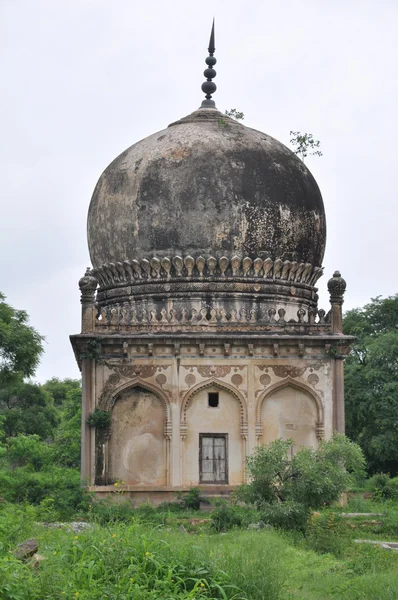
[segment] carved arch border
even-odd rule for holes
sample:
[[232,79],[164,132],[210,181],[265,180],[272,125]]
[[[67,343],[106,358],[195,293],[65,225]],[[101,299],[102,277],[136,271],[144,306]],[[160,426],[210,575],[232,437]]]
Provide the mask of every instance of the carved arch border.
[[167,396],[160,388],[136,376],[135,378],[119,385],[115,388],[107,393],[101,400],[98,407],[107,411],[111,411],[119,395],[126,390],[135,388],[136,387],[140,387],[155,394],[162,402],[164,407],[166,425],[171,422],[171,411],[169,398]]
[[306,385],[293,379],[293,378],[289,376],[282,381],[275,383],[265,390],[264,390],[257,400],[255,413],[256,417],[256,435],[258,440],[262,433],[261,409],[264,401],[270,397],[274,393],[286,387],[292,387],[305,393],[312,399],[315,405],[317,413],[316,434],[318,439],[324,439],[324,407],[321,399],[315,392]]
[[[112,411],[118,396],[125,391],[136,387],[140,387],[153,393],[163,404],[165,417],[164,426],[165,450],[166,480],[166,485],[170,485],[171,479],[171,443],[172,433],[171,412],[170,401],[166,394],[155,385],[143,380],[136,376],[134,379],[124,382],[106,393],[101,399],[99,403],[99,408],[108,411]],[[111,432],[109,431],[103,448],[105,469],[104,474],[107,481],[107,471],[109,463],[109,444]]]
[[228,383],[221,381],[217,378],[214,377],[199,383],[194,386],[187,392],[183,398],[181,405],[180,421],[181,433],[182,436],[186,435],[187,427],[187,410],[194,396],[200,391],[209,387],[214,386],[221,388],[228,392],[238,400],[240,408],[240,431],[242,438],[247,436],[248,419],[247,412],[247,404],[242,394],[238,390]]

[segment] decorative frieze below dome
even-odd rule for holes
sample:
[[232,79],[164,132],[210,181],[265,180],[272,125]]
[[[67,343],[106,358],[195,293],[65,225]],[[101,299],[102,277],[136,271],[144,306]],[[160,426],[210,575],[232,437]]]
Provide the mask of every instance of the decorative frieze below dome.
[[139,283],[162,280],[167,281],[178,279],[218,279],[231,278],[280,280],[297,284],[305,284],[313,287],[322,274],[324,268],[307,263],[301,263],[294,261],[268,258],[264,259],[258,257],[253,260],[248,257],[242,258],[236,255],[230,257],[224,256],[217,258],[211,256],[207,258],[200,256],[196,258],[189,255],[184,257],[179,256],[159,258],[155,256],[150,258],[126,260],[122,262],[111,263],[105,264],[92,270],[93,275],[97,278],[101,288],[106,288],[134,283]]

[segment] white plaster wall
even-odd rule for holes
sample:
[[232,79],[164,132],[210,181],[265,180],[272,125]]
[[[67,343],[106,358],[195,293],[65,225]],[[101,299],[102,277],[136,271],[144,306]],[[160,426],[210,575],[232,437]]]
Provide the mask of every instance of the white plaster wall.
[[166,485],[166,464],[164,430],[164,407],[162,401],[153,393],[139,387],[135,387],[124,392],[117,398],[112,411],[111,434],[109,445],[109,475],[111,479],[123,480],[126,484],[135,485]]
[[[188,433],[184,443],[183,454],[184,466],[183,470],[184,484],[190,486],[199,484],[199,433],[228,433],[228,484],[233,485],[243,483],[243,442],[240,432],[240,404],[234,396],[223,389],[216,386],[212,386],[198,391],[193,397],[187,410]],[[208,392],[219,392],[219,408],[213,408],[208,407]]]
[[266,444],[278,438],[285,439],[293,438],[295,447],[297,449],[302,446],[308,446],[317,447],[316,427],[317,417],[317,409],[314,401],[307,393],[292,386],[287,386],[277,390],[263,401],[261,409],[261,419],[263,431],[263,443]]

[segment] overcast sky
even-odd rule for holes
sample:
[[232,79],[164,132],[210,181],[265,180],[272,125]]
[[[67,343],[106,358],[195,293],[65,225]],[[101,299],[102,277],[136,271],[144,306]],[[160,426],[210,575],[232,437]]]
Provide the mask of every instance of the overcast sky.
[[339,268],[348,283],[344,309],[363,305],[376,295],[387,296],[398,292],[396,269],[398,226],[397,222],[398,58],[398,0],[313,0],[191,2],[187,0],[0,0],[1,87],[0,104],[1,134],[0,288],[13,306],[27,310],[32,324],[46,337],[45,353],[35,379],[42,382],[51,377],[79,377],[68,336],[81,330],[78,282],[89,262],[86,238],[86,215],[93,189],[104,168],[125,148],[196,109],[203,98],[200,89],[213,13],[216,19],[217,92],[215,98],[219,110],[235,107],[245,113],[245,124],[265,132],[288,144],[290,130],[310,132],[322,143],[323,157],[306,160],[323,193],[327,216],[328,234],[324,276],[318,281],[322,306],[328,309],[327,279]]

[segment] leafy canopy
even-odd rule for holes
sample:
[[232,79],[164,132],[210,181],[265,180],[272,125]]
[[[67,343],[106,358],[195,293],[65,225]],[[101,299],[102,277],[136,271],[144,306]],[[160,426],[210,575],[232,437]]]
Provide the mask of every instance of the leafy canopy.
[[41,355],[43,351],[42,343],[44,338],[32,327],[28,323],[28,316],[26,312],[22,310],[16,310],[5,302],[5,297],[0,291],[0,384],[3,384],[11,379],[29,377],[33,375],[38,364]]
[[347,434],[361,445],[369,464],[370,472],[385,471],[395,475],[398,471],[398,294],[385,298],[377,297],[364,307],[351,310],[345,314],[343,323],[344,333],[357,336],[357,341],[352,345],[352,350],[345,362],[345,393]]
[[323,155],[322,151],[320,149],[320,141],[314,139],[312,134],[297,132],[299,131],[290,131],[291,138],[290,142],[294,147],[294,153],[300,156],[301,160],[304,160],[308,155],[313,155],[319,157]]
[[360,447],[341,434],[335,434],[330,440],[321,442],[318,449],[303,447],[291,458],[290,454],[293,441],[277,439],[269,444],[258,447],[253,454],[247,461],[247,471],[251,482],[241,487],[238,494],[242,499],[263,508],[268,505],[287,503],[295,504],[308,509],[315,509],[336,501],[353,480],[353,474],[360,472],[364,469],[365,461]]

